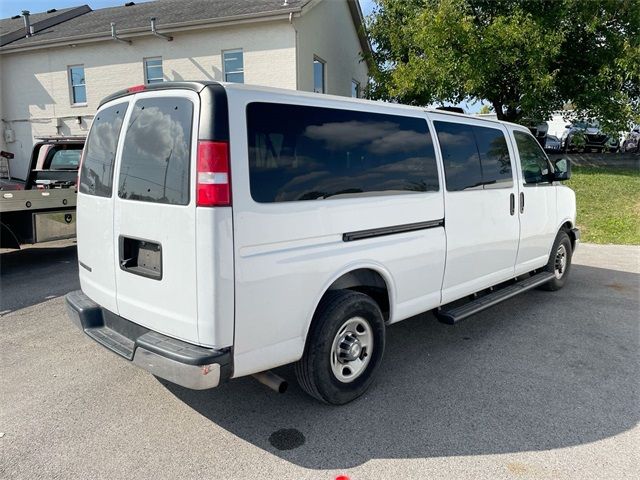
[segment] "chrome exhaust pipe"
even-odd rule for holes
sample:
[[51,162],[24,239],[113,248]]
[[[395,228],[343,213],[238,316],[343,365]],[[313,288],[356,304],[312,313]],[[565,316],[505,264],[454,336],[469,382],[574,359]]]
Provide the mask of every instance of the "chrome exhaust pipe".
[[287,390],[288,386],[287,381],[282,378],[271,371],[264,371],[252,375],[255,379],[264,385],[279,393],[283,393]]

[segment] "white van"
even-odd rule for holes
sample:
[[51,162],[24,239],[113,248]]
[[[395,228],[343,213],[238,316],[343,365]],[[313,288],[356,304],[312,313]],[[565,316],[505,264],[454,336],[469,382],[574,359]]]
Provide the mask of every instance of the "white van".
[[578,238],[574,191],[557,183],[569,177],[567,161],[552,165],[527,127],[406,106],[268,88],[211,82],[169,82],[130,88],[107,97],[98,109],[83,153],[77,204],[77,237],[81,290],[67,295],[70,316],[85,333],[109,349],[159,377],[193,389],[211,388],[226,380],[253,374],[263,381],[275,378],[261,372],[293,362],[301,388],[324,403],[342,404],[357,398],[368,388],[383,357],[386,326],[431,309],[446,323],[452,323],[533,287],[556,290],[565,284]]

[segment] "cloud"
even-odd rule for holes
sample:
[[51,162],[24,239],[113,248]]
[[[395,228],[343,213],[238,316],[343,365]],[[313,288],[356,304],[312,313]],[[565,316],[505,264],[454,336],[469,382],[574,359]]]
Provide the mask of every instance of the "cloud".
[[344,150],[354,148],[361,145],[366,144],[392,133],[398,129],[398,125],[391,122],[363,122],[354,120],[346,122],[331,122],[320,125],[311,125],[306,128],[303,135],[311,139],[325,142],[325,148],[332,150]]

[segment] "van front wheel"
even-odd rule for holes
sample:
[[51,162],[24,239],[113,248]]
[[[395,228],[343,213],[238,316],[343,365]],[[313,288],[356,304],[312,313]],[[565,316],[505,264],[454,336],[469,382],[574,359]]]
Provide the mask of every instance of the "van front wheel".
[[383,356],[385,341],[385,327],[383,317],[378,305],[369,295],[349,290],[338,290],[328,292],[320,303],[312,321],[303,356],[294,367],[299,384],[308,394],[323,402],[338,405],[347,403],[361,396],[371,384]]
[[563,230],[558,233],[554,243],[548,263],[545,270],[554,274],[554,278],[547,283],[540,286],[541,289],[549,291],[556,291],[563,287],[567,279],[571,265],[572,255],[572,246],[568,234]]

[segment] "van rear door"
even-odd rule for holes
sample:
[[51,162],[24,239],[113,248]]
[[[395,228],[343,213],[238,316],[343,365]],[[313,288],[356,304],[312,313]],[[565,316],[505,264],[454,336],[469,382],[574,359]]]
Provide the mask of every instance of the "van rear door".
[[158,332],[193,343],[198,343],[196,279],[196,209],[194,179],[198,127],[199,97],[196,92],[180,89],[140,92],[134,96],[130,107],[131,111],[123,131],[123,144],[114,182],[118,194],[114,195],[113,232],[115,282],[117,287],[117,307],[120,316]]
[[76,231],[81,289],[93,300],[112,312],[117,313],[115,271],[113,259],[115,254],[113,243],[113,223],[114,169],[120,134],[129,104],[129,97],[108,103],[97,112],[83,152],[80,171],[79,189],[77,199],[77,227]]

